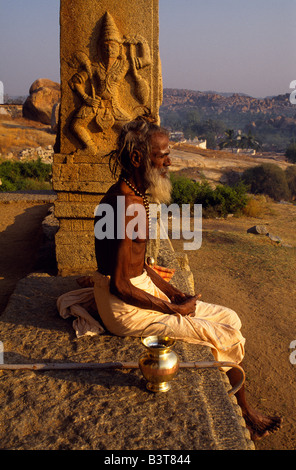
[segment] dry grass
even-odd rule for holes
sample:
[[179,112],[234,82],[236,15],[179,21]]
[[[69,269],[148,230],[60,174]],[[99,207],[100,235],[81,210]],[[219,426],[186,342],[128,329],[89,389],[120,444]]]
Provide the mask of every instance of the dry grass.
[[36,148],[39,147],[45,147],[49,145],[54,145],[55,139],[55,135],[50,132],[50,127],[24,118],[17,118],[13,119],[6,116],[0,116],[0,151],[3,155],[11,153],[17,153],[25,148],[32,147]]
[[[295,296],[296,234],[296,206],[292,204],[279,204],[263,198],[258,200],[260,216],[223,219],[203,219],[203,243],[200,249],[186,252],[195,282],[196,292],[201,293],[203,301],[228,306],[238,313],[242,321],[242,332],[246,339],[246,355],[244,361],[244,368],[247,376],[246,387],[249,402],[265,414],[278,414],[284,417],[283,429],[275,434],[256,443],[256,449],[265,450],[280,450],[295,449],[296,444],[295,431],[295,367],[289,361],[290,350],[289,345],[296,337]],[[273,242],[266,236],[247,233],[247,229],[256,224],[264,224],[272,234],[279,236],[283,242],[293,246],[289,248]],[[180,252],[183,248],[183,240],[172,240],[175,249]]]
[[250,196],[248,201],[247,204],[243,210],[243,213],[246,217],[259,218],[263,216],[269,211],[271,210],[271,201],[267,196],[263,195],[259,195],[253,196],[254,195]]

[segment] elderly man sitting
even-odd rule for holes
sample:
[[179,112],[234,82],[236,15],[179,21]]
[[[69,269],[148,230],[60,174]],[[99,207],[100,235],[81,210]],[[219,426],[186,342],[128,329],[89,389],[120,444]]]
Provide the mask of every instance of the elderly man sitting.
[[[125,125],[118,139],[117,149],[110,153],[110,167],[114,176],[119,171],[118,181],[112,185],[101,201],[95,219],[95,245],[98,270],[94,275],[92,280],[96,305],[100,316],[106,328],[115,335],[124,336],[140,336],[144,329],[153,322],[161,322],[173,328],[178,339],[211,347],[215,360],[222,361],[229,361],[241,364],[244,354],[244,339],[240,331],[241,323],[236,313],[228,308],[202,302],[197,295],[188,295],[175,288],[145,262],[145,252],[149,231],[149,206],[146,194],[149,193],[153,199],[161,203],[170,203],[171,184],[167,171],[171,163],[168,132],[155,124],[142,120],[136,120]],[[244,386],[235,394],[253,440],[266,436],[280,427],[281,419],[276,417],[266,417],[251,408],[246,401]],[[107,237],[102,230],[108,210],[112,217],[112,229]],[[227,371],[230,382],[233,386],[239,381],[238,371],[233,368]],[[144,213],[137,225],[133,223],[136,211]],[[155,324],[153,333],[158,334],[159,325]],[[80,280],[81,286],[85,286],[84,280]]]

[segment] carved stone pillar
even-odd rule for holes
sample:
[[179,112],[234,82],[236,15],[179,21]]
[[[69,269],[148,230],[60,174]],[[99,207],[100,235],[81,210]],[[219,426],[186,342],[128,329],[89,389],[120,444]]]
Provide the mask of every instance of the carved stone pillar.
[[109,187],[113,183],[109,170],[107,154],[114,148],[114,143],[123,124],[141,115],[147,115],[159,121],[158,112],[162,97],[161,74],[159,55],[158,0],[126,0],[122,3],[115,0],[61,0],[60,18],[61,34],[60,58],[61,62],[61,100],[59,130],[53,167],[53,183],[57,196],[55,207],[55,215],[59,220],[60,227],[56,237],[56,252],[59,274],[64,275],[85,273],[96,269],[94,249],[94,233],[93,220],[95,208]]

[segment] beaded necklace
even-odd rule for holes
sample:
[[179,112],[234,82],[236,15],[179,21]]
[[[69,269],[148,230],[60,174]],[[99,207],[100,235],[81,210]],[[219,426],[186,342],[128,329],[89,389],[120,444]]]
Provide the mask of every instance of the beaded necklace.
[[151,223],[150,219],[149,202],[147,197],[146,194],[142,194],[136,187],[131,184],[129,180],[122,176],[119,177],[134,191],[136,195],[141,197],[143,200],[143,204],[147,215],[149,226],[149,232],[150,230]]

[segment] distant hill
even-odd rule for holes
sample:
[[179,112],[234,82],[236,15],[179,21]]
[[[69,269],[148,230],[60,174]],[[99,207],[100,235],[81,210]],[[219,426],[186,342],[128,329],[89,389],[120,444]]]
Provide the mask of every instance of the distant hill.
[[[216,94],[227,97],[231,96],[235,93],[233,92],[219,92],[211,90],[205,90],[207,91],[203,91],[203,93],[209,94]],[[239,92],[235,94],[237,94],[243,96],[247,96],[251,97],[252,96],[242,92]]]
[[296,113],[296,107],[290,103],[289,94],[285,94],[261,99],[255,98],[242,93],[228,93],[204,92],[179,89],[164,89],[163,96],[162,110],[173,110],[196,107],[200,110],[210,114],[215,112],[217,116],[226,112],[249,113],[255,116],[261,114],[272,117],[284,116],[285,117],[295,117]]
[[216,140],[223,129],[241,130],[245,132],[250,131],[259,139],[266,150],[284,151],[291,140],[296,139],[296,106],[289,101],[289,93],[260,99],[252,97],[242,93],[218,93],[209,91],[203,92],[184,89],[167,89],[163,90],[163,102],[160,108],[160,114],[163,125],[174,130],[181,130],[191,137],[195,134],[205,137],[209,134],[209,129],[205,129],[204,123],[211,121],[218,125],[210,133]]

